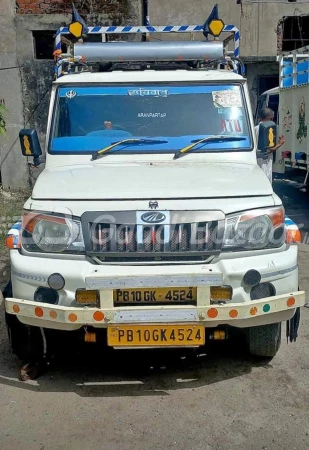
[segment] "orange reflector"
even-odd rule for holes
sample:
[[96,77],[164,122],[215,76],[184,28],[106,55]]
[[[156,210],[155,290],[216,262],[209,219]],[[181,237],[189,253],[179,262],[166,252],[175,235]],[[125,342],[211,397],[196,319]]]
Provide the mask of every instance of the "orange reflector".
[[52,319],[56,319],[57,317],[57,312],[53,310],[51,310],[49,314]]
[[280,226],[280,225],[284,224],[284,212],[282,208],[278,208],[278,209],[273,211],[270,215],[270,217],[272,221],[274,227]]
[[27,230],[28,232],[33,233],[35,225],[36,225],[37,221],[42,220],[54,223],[62,224],[66,224],[66,222],[65,218],[53,216],[47,216],[43,214],[39,214],[30,212],[25,212],[22,218],[22,228]]
[[290,297],[287,301],[287,305],[288,307],[292,307],[295,303],[296,301],[294,297]]
[[207,313],[208,317],[211,318],[216,318],[218,314],[218,310],[214,308],[212,308],[208,310]]
[[279,208],[274,208],[262,210],[261,209],[255,210],[253,210],[246,214],[241,216],[240,220],[241,222],[249,220],[257,217],[264,216],[268,216],[272,222],[273,226],[276,227],[284,224],[284,211],[282,207],[277,207]]
[[62,54],[62,50],[55,50],[53,53],[53,55],[55,59],[61,55]]
[[226,336],[226,334],[224,330],[215,330],[213,333],[213,339],[216,340],[224,340]]
[[77,291],[76,289],[76,294],[75,299],[76,297],[76,303],[84,305],[87,304],[98,304],[99,302],[99,291],[97,290],[92,290],[78,289]]
[[210,289],[210,294],[211,300],[221,301],[230,300],[231,300],[232,296],[232,287],[230,286],[212,286]]
[[96,333],[94,333],[86,332],[84,338],[85,342],[90,343],[95,343],[96,341]]
[[238,315],[238,311],[234,309],[232,309],[231,311],[230,309],[229,316],[232,318],[236,318]]
[[19,244],[14,244],[14,240],[15,236],[14,235],[10,235],[6,237],[6,239],[5,243],[6,247],[10,249],[19,248],[21,247],[20,240],[19,238],[18,243]]
[[35,310],[35,315],[38,317],[42,317],[44,313],[42,308],[40,307],[36,307]]
[[250,310],[250,314],[253,316],[257,314],[258,310],[257,311],[257,307],[252,307]]
[[102,321],[104,319],[104,315],[101,311],[97,311],[95,312],[94,312],[93,316],[94,320],[98,321]]
[[287,229],[286,232],[286,243],[292,243],[290,244],[297,243],[301,243],[301,234],[300,230]]
[[77,319],[77,315],[74,313],[70,313],[68,317],[68,319],[72,322],[76,322]]
[[15,313],[19,313],[20,311],[20,307],[17,305],[13,305],[13,310]]

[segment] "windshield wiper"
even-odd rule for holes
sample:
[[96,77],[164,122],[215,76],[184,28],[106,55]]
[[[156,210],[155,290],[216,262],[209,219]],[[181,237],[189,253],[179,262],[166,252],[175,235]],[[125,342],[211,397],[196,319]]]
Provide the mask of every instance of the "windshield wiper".
[[197,140],[193,140],[191,144],[183,148],[177,152],[175,154],[173,159],[177,159],[183,156],[188,153],[198,145],[203,143],[213,141],[211,142],[236,141],[246,140],[246,138],[238,136],[218,135],[213,135],[215,136],[210,136]]
[[161,144],[169,142],[165,140],[148,139],[136,138],[127,138],[129,139],[125,139],[112,143],[108,146],[107,146],[93,154],[91,160],[96,160],[98,157],[103,155],[107,153],[114,148],[118,146],[123,144],[124,145],[136,144],[136,143],[145,145],[150,144],[148,145],[155,144]]

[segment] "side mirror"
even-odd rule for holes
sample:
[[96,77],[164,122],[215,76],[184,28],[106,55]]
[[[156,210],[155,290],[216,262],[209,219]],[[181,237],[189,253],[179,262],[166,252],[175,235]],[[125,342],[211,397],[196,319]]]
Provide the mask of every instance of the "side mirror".
[[268,149],[275,147],[277,141],[276,136],[277,138],[277,128],[275,123],[271,121],[267,121],[269,122],[261,122],[259,126],[258,141],[258,150],[263,153],[266,153]]
[[22,129],[19,133],[19,137],[21,146],[22,154],[25,156],[32,156],[34,159],[34,165],[37,166],[41,163],[39,158],[42,154],[42,152],[40,144],[37,133],[35,129]]

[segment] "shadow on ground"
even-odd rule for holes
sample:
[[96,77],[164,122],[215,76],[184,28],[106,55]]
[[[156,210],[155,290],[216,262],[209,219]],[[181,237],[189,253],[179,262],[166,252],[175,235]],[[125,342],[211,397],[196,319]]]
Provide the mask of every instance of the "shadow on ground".
[[[158,351],[150,350],[134,350],[120,351],[108,350],[89,344],[84,351],[79,351],[75,348],[63,349],[52,361],[48,371],[35,381],[23,382],[18,381],[18,376],[20,364],[10,353],[4,322],[3,304],[0,310],[0,384],[36,392],[73,392],[82,397],[158,396],[168,396],[170,391],[185,389],[193,389],[240,377],[251,372],[254,367],[262,366],[272,371],[271,363],[254,359],[248,356],[241,340],[219,343],[198,353],[192,350],[162,350]],[[283,177],[276,177],[273,184],[275,192],[279,195],[285,206],[287,214],[301,227],[304,239],[309,230],[309,207],[308,194],[299,190],[300,184],[296,182],[291,182]],[[308,256],[304,252],[300,255],[304,263]],[[305,263],[300,265],[306,267]]]
[[207,349],[153,350],[113,350],[91,344],[79,347],[64,348],[59,351],[52,360],[47,372],[35,381],[19,382],[18,377],[20,363],[10,352],[3,321],[1,321],[0,384],[19,388],[25,390],[41,392],[73,392],[82,397],[154,396],[160,396],[169,395],[170,391],[185,389],[193,389],[235,378],[251,372],[253,367],[262,366],[271,369],[272,365],[268,361],[254,359],[248,356],[244,341],[239,338],[229,341],[212,343]]

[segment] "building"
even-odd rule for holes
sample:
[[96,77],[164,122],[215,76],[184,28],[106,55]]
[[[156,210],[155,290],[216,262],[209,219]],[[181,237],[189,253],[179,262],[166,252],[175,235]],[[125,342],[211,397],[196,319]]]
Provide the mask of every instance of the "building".
[[209,1],[201,0],[168,0],[148,0],[148,12],[151,24],[163,24],[167,23],[180,24],[198,24],[203,23],[210,13],[215,3],[219,5],[219,16],[226,24],[230,23],[236,25],[241,33],[241,41],[240,52],[241,58],[245,63],[253,111],[255,110],[258,96],[263,92],[279,85],[277,55],[278,51],[295,49],[309,44],[309,15],[309,0],[213,0]]
[[[25,157],[22,157],[18,138],[19,130],[24,127],[37,129],[42,145],[44,141],[50,89],[53,78],[53,47],[55,31],[60,27],[69,24],[72,16],[71,1],[64,0],[0,0],[0,27],[1,31],[0,48],[0,102],[5,105],[8,111],[5,116],[7,125],[7,134],[5,139],[0,136],[0,184],[7,188],[23,188],[28,187],[32,177],[36,178],[36,172],[31,171]],[[142,23],[142,2],[138,0],[97,0],[87,1],[75,0],[75,4],[80,13],[87,18],[88,24],[119,25],[123,23],[134,24]]]
[[[0,138],[0,182],[6,187],[24,187],[29,186],[30,171],[26,159],[21,155],[18,137],[19,130],[24,127],[35,127],[38,131],[40,139],[44,141],[50,86],[53,79],[53,41],[55,32],[60,26],[67,25],[71,18],[71,3],[67,0],[16,0],[0,0],[0,25],[1,29],[0,52],[0,102],[7,106],[7,139]],[[227,23],[234,23],[241,30],[241,58],[245,62],[253,110],[256,106],[256,99],[262,92],[278,85],[278,65],[276,58],[278,50],[290,50],[309,43],[309,2],[305,0],[218,0],[220,17]],[[179,24],[200,24],[205,21],[213,7],[215,1],[196,0],[117,0],[76,0],[75,4],[80,13],[86,17],[88,25],[101,24],[105,25],[142,24],[147,14],[152,25]]]

